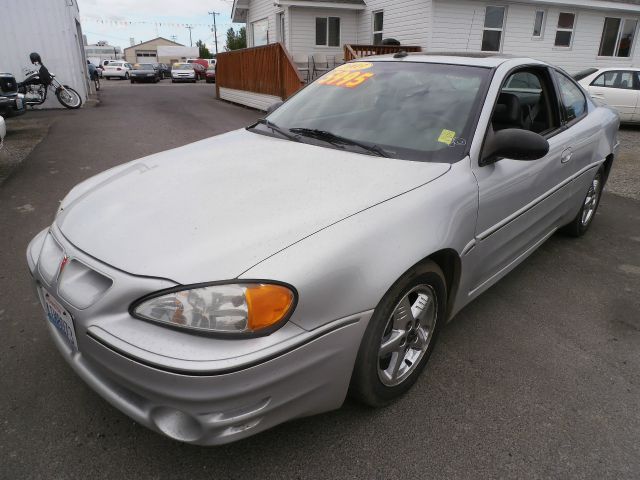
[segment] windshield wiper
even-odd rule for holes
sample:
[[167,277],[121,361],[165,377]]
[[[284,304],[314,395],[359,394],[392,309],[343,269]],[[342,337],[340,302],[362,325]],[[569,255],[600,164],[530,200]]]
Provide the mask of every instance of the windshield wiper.
[[349,145],[356,146],[362,149],[382,157],[390,158],[391,156],[389,152],[377,145],[370,145],[345,137],[340,136],[328,131],[318,129],[304,128],[292,128],[288,131],[293,133],[324,141],[338,146],[343,145]]
[[294,135],[290,133],[285,129],[271,122],[265,118],[261,118],[251,128],[258,124],[264,125],[268,128],[277,133],[293,141],[299,142],[300,140],[299,135]]

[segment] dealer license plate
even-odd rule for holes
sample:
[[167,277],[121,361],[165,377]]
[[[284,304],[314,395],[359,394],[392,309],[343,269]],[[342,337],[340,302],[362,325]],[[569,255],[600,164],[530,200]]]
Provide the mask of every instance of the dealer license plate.
[[55,298],[44,289],[42,289],[45,311],[48,321],[53,324],[56,328],[65,338],[69,344],[74,350],[78,350],[76,336],[72,317],[55,299]]

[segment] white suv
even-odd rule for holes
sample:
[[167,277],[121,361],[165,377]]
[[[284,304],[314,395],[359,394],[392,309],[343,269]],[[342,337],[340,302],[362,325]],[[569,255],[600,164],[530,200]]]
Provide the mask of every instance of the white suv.
[[122,61],[110,61],[104,68],[103,76],[107,79],[115,78],[128,79],[130,75],[129,72],[132,69],[132,65],[126,62]]

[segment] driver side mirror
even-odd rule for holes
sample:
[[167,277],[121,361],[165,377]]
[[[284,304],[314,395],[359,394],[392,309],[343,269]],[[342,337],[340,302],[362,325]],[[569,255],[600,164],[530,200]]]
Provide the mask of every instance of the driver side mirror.
[[536,160],[545,156],[549,150],[549,143],[545,138],[538,134],[527,130],[514,128],[510,129],[506,129],[495,132],[491,129],[485,141],[482,156],[480,162],[480,167],[494,163],[502,158],[506,158],[525,161]]
[[268,115],[270,114],[278,108],[285,102],[281,101],[278,101],[269,106],[267,110],[266,109],[266,114]]

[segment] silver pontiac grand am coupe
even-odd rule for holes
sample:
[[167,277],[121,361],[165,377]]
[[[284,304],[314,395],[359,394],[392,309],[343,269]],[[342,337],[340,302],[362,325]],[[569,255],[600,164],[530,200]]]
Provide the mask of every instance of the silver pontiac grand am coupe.
[[443,325],[463,307],[520,263],[559,228],[577,237],[590,227],[617,149],[618,114],[592,100],[566,73],[545,63],[525,58],[400,53],[394,56],[372,57],[342,65],[318,79],[252,126],[115,167],[76,186],[62,202],[53,224],[35,237],[28,246],[27,259],[54,343],[75,372],[110,403],[145,426],[183,442],[212,445],[238,440],[288,420],[339,408],[348,393],[368,405],[383,406],[404,393],[414,384],[427,363]]

